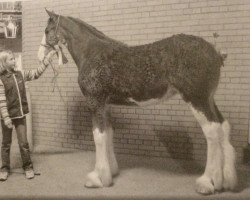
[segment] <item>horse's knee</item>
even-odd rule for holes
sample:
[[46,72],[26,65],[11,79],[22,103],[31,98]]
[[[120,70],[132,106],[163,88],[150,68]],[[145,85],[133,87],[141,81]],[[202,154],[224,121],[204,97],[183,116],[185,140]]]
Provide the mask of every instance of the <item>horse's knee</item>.
[[231,132],[231,127],[228,121],[226,119],[222,124],[222,128],[224,132],[226,140],[227,139],[229,139]]
[[215,122],[212,122],[208,123],[202,126],[202,129],[206,138],[209,142],[220,142],[224,134],[220,124]]

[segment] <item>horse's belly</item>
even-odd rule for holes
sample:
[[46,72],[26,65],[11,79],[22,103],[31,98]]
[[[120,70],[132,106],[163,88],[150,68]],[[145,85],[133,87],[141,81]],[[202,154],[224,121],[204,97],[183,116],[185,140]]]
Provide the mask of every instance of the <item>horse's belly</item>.
[[136,105],[144,107],[145,106],[155,105],[160,103],[164,100],[158,99],[151,99],[144,101],[137,101],[130,97],[128,100],[132,103],[136,104]]
[[177,90],[175,88],[171,87],[170,87],[164,95],[160,98],[153,98],[141,101],[136,100],[132,97],[130,97],[128,98],[129,102],[130,102],[139,106],[145,107],[143,106],[149,106],[159,104],[167,100],[173,96],[177,93]]

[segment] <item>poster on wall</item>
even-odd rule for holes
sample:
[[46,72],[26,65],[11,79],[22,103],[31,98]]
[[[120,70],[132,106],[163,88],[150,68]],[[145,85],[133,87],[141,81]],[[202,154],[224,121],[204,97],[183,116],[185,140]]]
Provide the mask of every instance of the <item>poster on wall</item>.
[[4,2],[0,1],[0,49],[9,49],[13,51],[14,52],[21,52],[22,48],[22,6],[21,1],[8,1]]
[[0,2],[0,37],[3,38],[20,38],[22,34],[22,9],[21,2]]

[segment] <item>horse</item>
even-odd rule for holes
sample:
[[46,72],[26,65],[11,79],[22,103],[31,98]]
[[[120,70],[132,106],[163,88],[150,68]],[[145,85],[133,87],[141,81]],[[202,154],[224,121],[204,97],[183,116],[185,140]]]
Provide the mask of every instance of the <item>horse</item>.
[[164,101],[176,94],[180,95],[190,108],[194,116],[200,125],[207,141],[207,160],[204,173],[196,181],[196,192],[206,195],[225,190],[234,190],[237,185],[237,176],[235,164],[235,151],[230,142],[230,124],[223,116],[215,103],[214,96],[220,77],[220,70],[224,62],[223,56],[216,50],[214,46],[202,38],[197,36],[182,34],[178,34],[149,44],[134,46],[130,46],[109,37],[94,27],[79,19],[68,16],[59,15],[46,9],[49,18],[39,50],[40,60],[44,59],[48,52],[56,46],[66,47],[71,55],[78,69],[78,81],[81,91],[86,99],[86,105],[90,111],[92,119],[94,141],[96,152],[96,160],[94,169],[86,177],[85,187],[92,188],[108,187],[112,185],[114,176],[118,175],[119,171],[118,165],[114,151],[113,140],[113,130],[110,118],[110,105],[142,106],[152,102]]

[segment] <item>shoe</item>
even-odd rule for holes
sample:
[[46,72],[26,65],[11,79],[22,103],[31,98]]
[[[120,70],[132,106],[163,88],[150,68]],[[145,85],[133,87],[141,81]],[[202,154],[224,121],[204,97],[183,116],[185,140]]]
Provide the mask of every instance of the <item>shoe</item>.
[[25,175],[27,179],[30,179],[34,178],[35,175],[33,169],[30,169],[25,171]]
[[1,171],[0,174],[0,181],[6,181],[8,177],[9,173],[5,171]]

